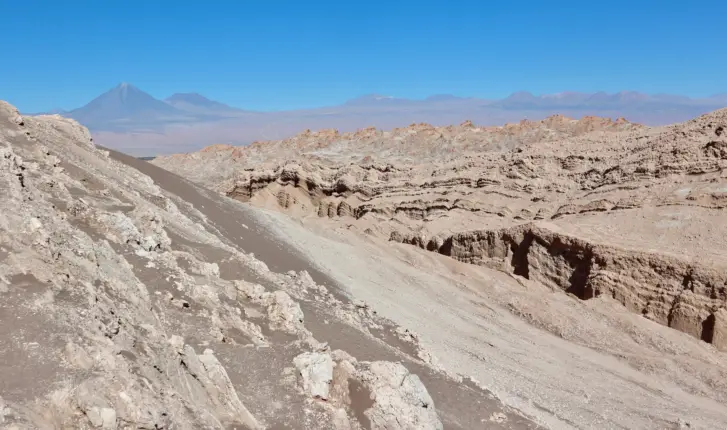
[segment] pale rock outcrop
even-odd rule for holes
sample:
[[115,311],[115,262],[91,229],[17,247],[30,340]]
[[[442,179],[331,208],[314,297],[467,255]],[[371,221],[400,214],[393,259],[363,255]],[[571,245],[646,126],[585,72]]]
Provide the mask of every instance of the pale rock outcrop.
[[359,372],[359,377],[370,389],[373,402],[373,407],[365,412],[371,421],[371,428],[395,430],[416,430],[435,429],[440,430],[444,428],[437,415],[433,401],[418,376],[410,373],[402,364],[387,362],[372,362]]
[[111,408],[105,408],[93,407],[86,412],[91,424],[98,428],[107,429],[117,429],[117,422],[116,411]]
[[[371,404],[363,413],[369,418],[371,429],[406,430],[443,429],[442,424],[438,417],[433,401],[420,379],[398,363],[378,361],[374,362],[360,362],[344,351],[338,350],[331,352],[307,352],[295,357],[294,364],[299,374],[303,390],[313,398],[327,401],[335,411],[340,411],[340,406],[352,407],[351,383],[363,384],[369,394]],[[339,419],[341,428],[346,428],[348,420]]]
[[323,400],[328,400],[330,387],[333,377],[334,362],[330,354],[323,352],[307,352],[295,357],[294,363],[302,380],[304,390],[311,396]]
[[206,349],[203,354],[197,355],[191,346],[185,344],[181,338],[173,336],[170,342],[177,350],[183,367],[192,379],[187,379],[187,384],[193,392],[197,391],[196,397],[200,399],[208,399],[211,408],[216,409],[218,414],[225,416],[232,421],[238,421],[252,429],[259,429],[263,428],[241,402],[224,368],[215,357],[212,350]]
[[271,328],[284,331],[293,334],[305,334],[306,330],[303,324],[304,319],[304,315],[299,305],[285,291],[266,292],[264,287],[260,285],[243,281],[236,281],[235,285],[238,291],[245,297],[255,303],[264,306],[271,323]]
[[288,294],[282,291],[277,291],[269,294],[263,299],[263,303],[267,306],[267,312],[273,327],[292,333],[296,333],[305,330],[303,326],[304,316],[302,311],[298,303],[294,302]]

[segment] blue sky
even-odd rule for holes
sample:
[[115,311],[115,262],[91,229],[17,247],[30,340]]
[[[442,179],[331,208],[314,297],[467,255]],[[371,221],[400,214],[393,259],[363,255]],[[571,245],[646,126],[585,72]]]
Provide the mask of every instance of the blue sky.
[[174,92],[196,92],[242,108],[276,110],[336,104],[353,97],[372,92],[403,97],[420,98],[437,93],[498,98],[520,89],[544,94],[564,91],[633,90],[703,96],[727,91],[727,2],[710,0],[689,2],[637,0],[600,2],[568,1],[355,1],[142,1],[90,0],[25,2],[0,0],[3,41],[0,53],[0,99],[8,100],[25,112],[78,107],[124,80],[162,99]]

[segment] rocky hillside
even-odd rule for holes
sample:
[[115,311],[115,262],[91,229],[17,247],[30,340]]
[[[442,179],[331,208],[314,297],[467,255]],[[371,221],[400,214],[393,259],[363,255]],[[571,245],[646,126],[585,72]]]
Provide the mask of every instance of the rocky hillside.
[[73,121],[56,116],[22,117],[13,107],[0,102],[0,322],[0,428],[79,429],[256,429],[260,428],[337,429],[411,429],[474,428],[487,421],[494,428],[537,428],[530,420],[504,406],[485,391],[458,376],[442,373],[413,333],[379,316],[362,301],[353,302],[341,293],[336,283],[291,250],[281,250],[255,217],[230,200],[204,190],[147,163],[94,146],[88,131]]
[[246,148],[213,147],[199,153],[161,158],[154,163],[208,185],[235,199],[283,211],[298,217],[319,217],[373,237],[410,244],[469,263],[491,267],[564,291],[585,300],[604,295],[611,297],[630,310],[727,351],[727,261],[724,218],[727,199],[727,110],[721,110],[681,124],[651,129],[626,122],[587,118],[577,121],[559,117],[496,128],[478,128],[471,124],[442,128],[416,125],[387,134],[370,129],[340,136],[334,132],[304,133],[291,140],[256,144]]

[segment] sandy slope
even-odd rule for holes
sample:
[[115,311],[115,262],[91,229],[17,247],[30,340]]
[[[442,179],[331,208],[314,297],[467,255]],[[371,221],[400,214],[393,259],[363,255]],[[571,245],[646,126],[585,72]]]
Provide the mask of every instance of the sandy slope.
[[268,211],[267,218],[289,242],[295,243],[326,271],[345,285],[353,296],[364,300],[382,315],[417,332],[422,346],[433,354],[443,368],[471,377],[500,397],[505,403],[520,409],[550,428],[676,428],[681,421],[695,428],[721,428],[727,424],[726,356],[703,342],[630,313],[615,301],[605,298],[584,302],[532,282],[515,279],[498,271],[469,265],[403,245],[393,245],[376,240],[363,240],[350,232],[335,231],[307,221],[304,228],[284,215]]
[[198,187],[147,163],[95,147],[87,130],[72,121],[55,116],[22,118],[13,107],[0,101],[0,367],[0,429],[258,429],[355,429],[378,428],[403,429],[538,428],[534,423],[473,384],[439,371],[407,331],[362,304],[353,303],[341,294],[337,282],[289,246],[277,240],[257,215],[240,208],[240,204]]
[[[350,280],[330,276],[327,264],[312,258],[305,248],[296,248],[297,243],[279,234],[281,228],[276,222],[272,223],[262,212],[194,185],[179,177],[150,164],[111,150],[111,157],[137,169],[151,178],[166,191],[182,197],[184,201],[192,204],[205,216],[207,221],[225,239],[245,250],[252,252],[272,270],[281,272],[306,270],[317,283],[329,287],[333,293],[351,293],[346,287]],[[502,408],[501,403],[483,395],[482,390],[474,389],[425,370],[419,365],[418,369],[428,372],[421,376],[431,391],[448,428],[471,428],[495,417],[504,428],[531,428],[532,424],[517,414]],[[327,328],[325,324],[320,324],[326,340],[333,346],[343,348],[359,357],[364,356],[371,360],[386,357],[395,359],[396,355],[382,353],[367,340],[347,329],[345,336],[337,336],[336,331],[343,328]],[[416,348],[389,336],[384,338],[418,358],[420,354]],[[339,297],[348,302],[358,299],[357,295],[345,294]],[[421,355],[427,362],[429,357]],[[498,423],[489,423],[494,427]],[[460,378],[454,373],[455,379]]]
[[724,428],[727,424],[727,355],[727,291],[724,211],[727,192],[727,111],[722,110],[673,127],[649,128],[592,119],[587,124],[562,118],[508,129],[481,129],[468,124],[443,129],[419,125],[384,135],[368,129],[357,134],[305,133],[293,139],[258,144],[248,148],[216,147],[199,153],[160,158],[153,162],[235,198],[263,208],[270,229],[298,248],[357,299],[363,299],[380,314],[418,333],[421,343],[445,370],[472,377],[507,403],[553,428]]

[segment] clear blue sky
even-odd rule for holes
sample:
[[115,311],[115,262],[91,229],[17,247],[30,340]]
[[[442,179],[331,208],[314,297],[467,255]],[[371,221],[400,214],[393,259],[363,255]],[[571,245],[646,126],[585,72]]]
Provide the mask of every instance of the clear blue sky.
[[175,92],[195,92],[243,108],[274,110],[335,104],[359,95],[373,92],[402,97],[420,98],[437,93],[497,98],[521,89],[544,94],[563,91],[633,90],[703,96],[727,91],[727,1],[707,0],[688,2],[643,0],[594,2],[582,1],[376,1],[279,1],[220,1],[108,0],[34,1],[0,0],[0,21],[3,35],[0,50],[0,99],[8,100],[27,113],[56,107],[75,108],[125,80],[161,99]]

